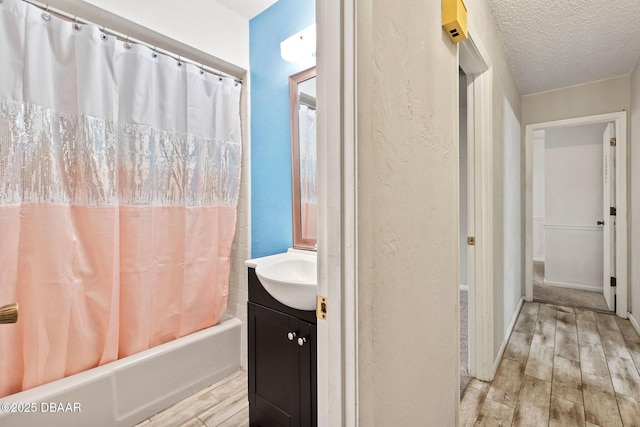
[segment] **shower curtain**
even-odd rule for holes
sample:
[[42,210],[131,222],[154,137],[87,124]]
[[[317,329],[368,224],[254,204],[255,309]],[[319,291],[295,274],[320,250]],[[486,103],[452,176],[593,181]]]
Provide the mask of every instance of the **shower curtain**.
[[235,231],[241,156],[239,100],[241,87],[232,79],[215,76],[139,45],[121,42],[94,27],[65,21],[18,0],[0,1],[0,247],[0,305],[16,301],[21,305],[18,324],[0,326],[0,397],[55,380],[127,356],[217,323],[226,307],[231,247]]
[[301,203],[301,207],[302,239],[317,240],[317,210],[316,185],[316,110],[305,105],[299,105],[299,136],[300,158]]

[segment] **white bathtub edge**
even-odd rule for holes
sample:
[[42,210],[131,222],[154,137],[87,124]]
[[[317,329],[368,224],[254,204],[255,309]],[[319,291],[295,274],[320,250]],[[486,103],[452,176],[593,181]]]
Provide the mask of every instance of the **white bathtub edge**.
[[[129,427],[182,400],[195,392],[219,381],[240,369],[240,355],[241,321],[236,318],[227,318],[217,325],[114,362],[0,399],[0,405],[16,403],[22,404],[35,403],[38,409],[35,413],[25,413],[0,411],[0,424],[15,427],[42,425],[53,427],[114,426]],[[72,413],[42,413],[42,402],[59,403],[81,403],[81,412]],[[167,384],[163,389],[156,386],[163,378]],[[150,382],[155,382],[154,387],[149,387]]]

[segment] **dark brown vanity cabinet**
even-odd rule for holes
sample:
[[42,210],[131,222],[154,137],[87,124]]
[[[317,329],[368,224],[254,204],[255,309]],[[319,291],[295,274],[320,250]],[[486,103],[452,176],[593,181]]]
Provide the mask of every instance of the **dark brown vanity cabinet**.
[[315,313],[292,309],[279,303],[266,292],[255,275],[254,269],[249,268],[248,336],[250,427],[317,427],[316,362],[316,336]]

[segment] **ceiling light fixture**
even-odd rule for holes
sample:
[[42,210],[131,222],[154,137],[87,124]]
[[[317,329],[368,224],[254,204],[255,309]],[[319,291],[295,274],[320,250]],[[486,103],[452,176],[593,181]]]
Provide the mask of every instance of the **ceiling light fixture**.
[[282,59],[289,62],[294,62],[315,63],[316,49],[316,25],[312,23],[312,25],[281,42],[280,47]]

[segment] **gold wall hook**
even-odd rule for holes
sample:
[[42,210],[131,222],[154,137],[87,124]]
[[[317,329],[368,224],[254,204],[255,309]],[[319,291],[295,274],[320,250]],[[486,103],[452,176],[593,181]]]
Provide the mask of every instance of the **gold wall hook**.
[[6,305],[0,307],[0,324],[5,324],[16,323],[18,319],[18,302]]

